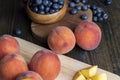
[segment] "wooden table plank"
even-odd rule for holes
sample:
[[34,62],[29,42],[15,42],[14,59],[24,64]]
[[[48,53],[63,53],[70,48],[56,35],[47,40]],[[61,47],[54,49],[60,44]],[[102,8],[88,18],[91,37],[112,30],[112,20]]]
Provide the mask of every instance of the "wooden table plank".
[[[100,6],[105,9],[104,10],[108,12],[109,16],[109,19],[103,22],[97,23],[100,27],[102,30],[102,40],[98,48],[92,51],[87,51],[81,50],[76,44],[76,46],[73,50],[69,52],[70,53],[65,55],[81,61],[91,64],[96,64],[101,68],[117,74],[120,75],[120,40],[120,14],[119,16],[120,9],[119,4],[120,6],[120,1],[118,0],[113,0],[113,2],[111,5],[107,6],[105,6],[103,2],[100,1],[106,1],[104,0],[88,0],[90,4],[95,4]],[[0,35],[5,34],[5,33],[10,34],[16,36],[16,35],[13,34],[13,30],[16,28],[20,28],[22,31],[22,35],[20,36],[17,37],[19,37],[34,43],[42,46],[48,48],[47,44],[41,42],[35,39],[32,35],[30,29],[30,25],[31,21],[30,20],[27,16],[25,12],[24,5],[22,2],[22,0],[0,0]]]

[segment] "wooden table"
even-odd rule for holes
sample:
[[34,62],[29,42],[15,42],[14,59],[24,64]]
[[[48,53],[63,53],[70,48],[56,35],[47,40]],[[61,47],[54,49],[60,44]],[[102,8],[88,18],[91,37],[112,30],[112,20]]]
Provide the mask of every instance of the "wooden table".
[[[92,51],[84,51],[80,49],[76,44],[75,48],[72,51],[65,55],[81,61],[82,61],[86,63],[94,65],[98,65],[101,68],[117,74],[120,75],[120,39],[120,9],[119,4],[120,6],[120,1],[118,0],[113,0],[113,1],[112,5],[106,6],[100,1],[104,1],[102,0],[88,0],[90,4],[95,4],[103,7],[105,11],[107,11],[109,15],[109,19],[108,20],[103,22],[97,23],[100,27],[102,30],[102,40],[98,48]],[[41,42],[37,40],[33,37],[31,32],[30,30],[30,26],[31,22],[29,18],[27,17],[22,0],[0,0],[0,35],[7,34],[9,34],[15,36],[13,32],[15,28],[19,28],[22,30],[22,34],[21,36],[17,36],[19,37],[32,42],[34,43],[42,46],[48,48],[47,44]]]

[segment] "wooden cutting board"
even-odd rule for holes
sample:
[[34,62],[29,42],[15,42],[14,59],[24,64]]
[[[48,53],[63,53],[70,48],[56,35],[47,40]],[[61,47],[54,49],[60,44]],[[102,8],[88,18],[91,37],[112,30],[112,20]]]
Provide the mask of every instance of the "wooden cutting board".
[[[61,67],[62,65],[61,71],[57,78],[54,80],[72,80],[73,77],[77,71],[90,66],[89,64],[84,63],[80,61],[78,61],[69,57],[62,55],[58,55],[59,58],[61,62]],[[39,50],[46,49],[42,47],[34,44],[32,43],[19,38],[16,38],[18,41],[20,45],[20,49],[21,55],[25,58],[27,62],[29,62],[31,58],[34,54],[36,52]],[[103,72],[107,73],[108,77],[108,80],[120,80],[120,76],[117,75],[107,71],[103,70],[99,68],[98,71],[98,73],[105,73]]]

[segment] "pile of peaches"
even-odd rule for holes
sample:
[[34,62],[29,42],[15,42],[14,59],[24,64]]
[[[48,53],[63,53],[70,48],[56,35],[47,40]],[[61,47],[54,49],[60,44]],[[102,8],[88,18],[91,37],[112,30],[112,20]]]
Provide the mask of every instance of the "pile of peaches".
[[20,47],[18,42],[13,36],[4,34],[0,38],[0,48],[1,46],[0,51],[0,80],[54,80],[58,75],[60,71],[61,66],[60,61],[57,55],[53,52],[49,50],[45,49],[46,50],[37,51],[31,59],[29,63],[26,62],[23,56],[20,55]]
[[74,33],[73,34],[72,30],[67,27],[63,26],[56,27],[56,28],[52,30],[48,37],[48,44],[51,50],[47,50],[47,49],[39,51],[36,52],[31,59],[29,63],[26,63],[25,59],[20,54],[20,48],[19,44],[15,38],[9,35],[4,35],[0,37],[0,80],[53,80],[57,77],[60,72],[61,68],[61,64],[57,54],[64,54],[68,52],[73,49],[76,43],[83,49],[88,50],[92,50],[96,48],[99,44],[101,39],[101,31],[97,24],[96,24],[93,22],[87,21],[83,21],[77,26]]

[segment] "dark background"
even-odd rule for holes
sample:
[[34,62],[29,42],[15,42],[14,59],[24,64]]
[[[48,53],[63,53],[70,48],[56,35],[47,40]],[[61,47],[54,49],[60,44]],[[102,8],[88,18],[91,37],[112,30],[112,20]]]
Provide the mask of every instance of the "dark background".
[[[90,4],[95,4],[101,6],[104,10],[108,12],[109,16],[109,19],[105,21],[98,23],[97,23],[100,27],[102,30],[102,39],[100,44],[99,47],[92,51],[87,51],[81,50],[76,44],[76,46],[72,51],[67,54],[66,55],[78,60],[79,60],[92,65],[97,65],[101,68],[117,74],[120,75],[120,39],[120,0],[113,0],[112,4],[107,6],[102,2],[105,0],[88,0]],[[13,33],[16,28],[17,28],[21,29],[22,33],[19,37],[24,39],[26,40],[42,46],[45,47],[47,47],[47,44],[45,44],[35,39],[32,35],[30,28],[31,21],[30,20],[27,16],[24,8],[25,6],[22,0],[0,0],[0,35],[7,34],[11,34],[9,35],[17,36]]]

